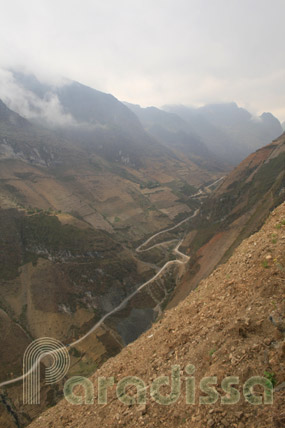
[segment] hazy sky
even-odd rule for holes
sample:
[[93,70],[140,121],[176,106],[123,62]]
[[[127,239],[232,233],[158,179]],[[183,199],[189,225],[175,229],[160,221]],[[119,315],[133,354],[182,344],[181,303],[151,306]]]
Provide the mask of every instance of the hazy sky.
[[10,0],[1,4],[0,25],[0,66],[24,67],[47,77],[55,73],[80,81],[102,91],[111,93],[121,100],[138,103],[144,106],[176,103],[195,105],[221,101],[234,101],[255,113],[270,111],[281,120],[285,121],[285,24],[285,0],[79,0]]

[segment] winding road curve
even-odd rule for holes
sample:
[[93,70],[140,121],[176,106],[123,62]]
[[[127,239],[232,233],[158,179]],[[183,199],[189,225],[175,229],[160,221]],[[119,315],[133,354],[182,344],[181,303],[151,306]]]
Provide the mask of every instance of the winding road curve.
[[203,191],[203,188],[200,188],[197,193],[194,194],[190,196],[190,199],[198,197],[206,197],[207,195],[208,194],[204,191],[206,190],[212,191],[211,188],[218,183],[226,178],[226,176],[223,176],[221,177],[209,185],[205,187]]
[[[106,319],[123,308],[133,297],[145,287],[152,282],[158,278],[163,273],[165,269],[174,264],[179,264],[183,265],[188,261],[190,257],[182,253],[179,248],[183,240],[181,239],[176,246],[173,251],[180,259],[173,260],[166,262],[162,268],[150,279],[142,284],[132,293],[123,300],[119,305],[109,312],[104,315],[89,331],[80,338],[65,346],[68,348],[74,347],[85,339],[102,325]],[[192,215],[181,221],[174,226],[156,233],[149,238],[142,244],[138,248],[137,246],[136,252],[143,252],[148,251],[153,248],[175,241],[175,240],[161,242],[145,249],[142,249],[149,243],[158,236],[164,233],[174,230],[184,223],[193,218],[197,216],[199,209],[197,209]],[[35,363],[28,372],[23,375],[13,379],[0,383],[0,388],[21,381],[33,372],[39,362],[35,362]],[[57,350],[49,353],[49,354],[59,352],[61,348]]]
[[194,213],[194,214],[186,218],[178,223],[174,226],[156,233],[149,238],[135,250],[138,252],[141,252],[146,251],[156,246],[164,244],[164,242],[157,244],[152,247],[143,250],[144,245],[145,246],[154,239],[158,236],[164,233],[174,230],[184,223],[188,221],[190,219],[194,217],[198,214],[199,210],[198,208]]

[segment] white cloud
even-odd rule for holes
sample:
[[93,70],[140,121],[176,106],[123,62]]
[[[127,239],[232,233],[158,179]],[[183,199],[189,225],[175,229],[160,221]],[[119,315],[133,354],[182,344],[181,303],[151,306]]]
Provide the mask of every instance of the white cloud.
[[69,115],[64,113],[61,105],[56,94],[49,92],[41,99],[33,93],[20,86],[15,80],[12,73],[8,70],[0,69],[0,97],[7,106],[21,115],[28,119],[38,119],[43,120],[47,123],[59,125],[69,125],[74,124],[74,119]]
[[235,101],[244,106],[249,105],[258,112],[272,110],[284,121],[285,81],[278,77],[285,68],[284,42],[285,36],[284,18],[285,12],[284,0],[139,0],[83,0],[30,0],[26,2],[19,0],[11,0],[2,5],[0,20],[0,47],[2,64],[25,67],[50,79],[52,72],[80,81],[105,92],[111,92],[120,99],[147,105],[160,105],[173,102],[192,104],[202,104],[211,101]]

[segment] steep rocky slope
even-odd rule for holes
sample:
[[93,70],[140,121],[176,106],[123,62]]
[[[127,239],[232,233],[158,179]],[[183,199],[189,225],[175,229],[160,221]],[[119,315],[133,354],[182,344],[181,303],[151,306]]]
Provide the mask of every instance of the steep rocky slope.
[[[211,427],[256,428],[271,428],[284,426],[284,375],[285,345],[284,341],[285,311],[284,303],[285,265],[285,207],[284,203],[271,213],[261,230],[244,241],[235,251],[231,258],[217,269],[184,301],[174,308],[166,312],[163,318],[137,340],[123,349],[119,355],[105,363],[91,379],[94,389],[94,403],[87,405],[73,405],[64,400],[60,404],[44,413],[40,418],[32,423],[30,427],[66,427],[75,428],[100,426],[104,427],[131,426],[166,427],[181,426],[197,428]],[[127,405],[117,398],[115,393],[118,382],[127,376],[136,376],[145,383],[146,403],[131,403]],[[178,366],[175,380],[180,376],[182,393],[173,392],[169,405],[157,403],[158,396],[150,396],[152,383],[160,376],[170,376],[172,365]],[[263,404],[263,388],[257,387],[250,391],[241,389],[252,376],[261,376],[270,395],[273,390],[273,404]],[[107,404],[97,404],[97,386],[99,376],[114,377],[114,386],[109,387]],[[199,386],[201,379],[214,376],[211,381],[216,390],[212,403],[207,405],[200,401],[205,394]],[[220,401],[229,397],[230,390],[220,383],[229,376],[237,377],[233,382],[240,395],[234,395],[235,405]],[[192,404],[186,404],[185,383],[192,376],[196,379],[195,396],[187,396]],[[127,388],[128,397],[138,400],[137,390],[133,388]],[[164,386],[159,393],[165,396],[170,393],[170,387]],[[257,405],[251,404],[254,396],[260,397],[262,404]],[[76,394],[84,395],[81,388]],[[208,389],[207,398],[212,392]]]

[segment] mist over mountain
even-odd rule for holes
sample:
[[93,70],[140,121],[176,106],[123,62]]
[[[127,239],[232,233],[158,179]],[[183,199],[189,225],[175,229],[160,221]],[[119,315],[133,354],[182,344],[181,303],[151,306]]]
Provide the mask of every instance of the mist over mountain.
[[249,153],[259,148],[268,142],[280,136],[282,132],[282,128],[279,120],[270,113],[263,113],[260,117],[255,117],[244,108],[238,107],[236,103],[229,103],[227,104],[214,104],[205,106],[200,108],[199,112],[211,123],[223,130],[228,136],[232,136],[242,148],[247,148]]
[[124,104],[136,114],[146,131],[154,137],[162,144],[171,149],[177,149],[191,158],[196,155],[206,158],[212,158],[214,161],[214,154],[210,151],[202,140],[191,128],[188,123],[179,116],[175,114],[164,111],[155,107],[151,107],[143,108],[138,105],[127,103]]
[[[45,126],[57,131],[60,136],[93,150],[109,160],[129,163],[138,166],[143,164],[143,158],[147,153],[151,152],[153,156],[158,156],[161,151],[160,145],[154,141],[150,137],[144,130],[137,117],[122,103],[113,96],[96,90],[79,83],[67,80],[58,85],[51,85],[41,82],[33,75],[10,71],[5,74],[6,81],[0,91],[0,97],[12,108],[36,124]],[[6,91],[4,88],[6,82]]]
[[139,118],[146,131],[152,135],[163,144],[170,148],[177,148],[188,156],[197,155],[235,164],[239,162],[252,152],[263,146],[266,142],[278,137],[282,134],[282,128],[280,122],[270,113],[264,113],[259,117],[255,117],[245,109],[238,107],[236,103],[207,105],[197,109],[184,106],[165,106],[163,110],[154,107],[142,108],[138,105],[125,103]]
[[277,137],[283,132],[280,122],[270,113],[264,113],[259,117],[255,117],[245,109],[238,107],[236,103],[210,104],[200,108],[170,105],[160,109],[154,107],[142,108],[138,105],[121,102],[112,95],[95,90],[78,82],[62,79],[55,83],[41,81],[33,75],[11,70],[1,70],[1,81],[0,96],[8,106],[36,124],[42,125],[56,130],[61,137],[71,140],[92,150],[109,160],[128,163],[137,166],[143,165],[145,156],[150,153],[154,156],[161,156],[162,151],[173,157],[173,150],[185,155],[202,167],[211,159],[218,169],[227,163],[235,165],[253,151]]
[[5,125],[14,127],[18,127],[22,129],[30,126],[29,122],[25,119],[13,111],[8,108],[3,102],[0,98],[0,122],[3,127],[4,123]]
[[[124,127],[126,132],[142,132],[142,127],[136,116],[125,106],[112,95],[104,93],[75,81],[65,80],[62,84],[54,85],[39,81],[35,75],[22,73],[17,71],[10,71],[15,85],[25,91],[24,96],[32,95],[39,100],[49,99],[55,96],[61,107],[63,114],[68,115],[73,119],[73,125],[83,125],[109,127],[113,126]],[[36,110],[35,106],[31,105],[31,109]],[[41,117],[40,110],[39,117]]]

